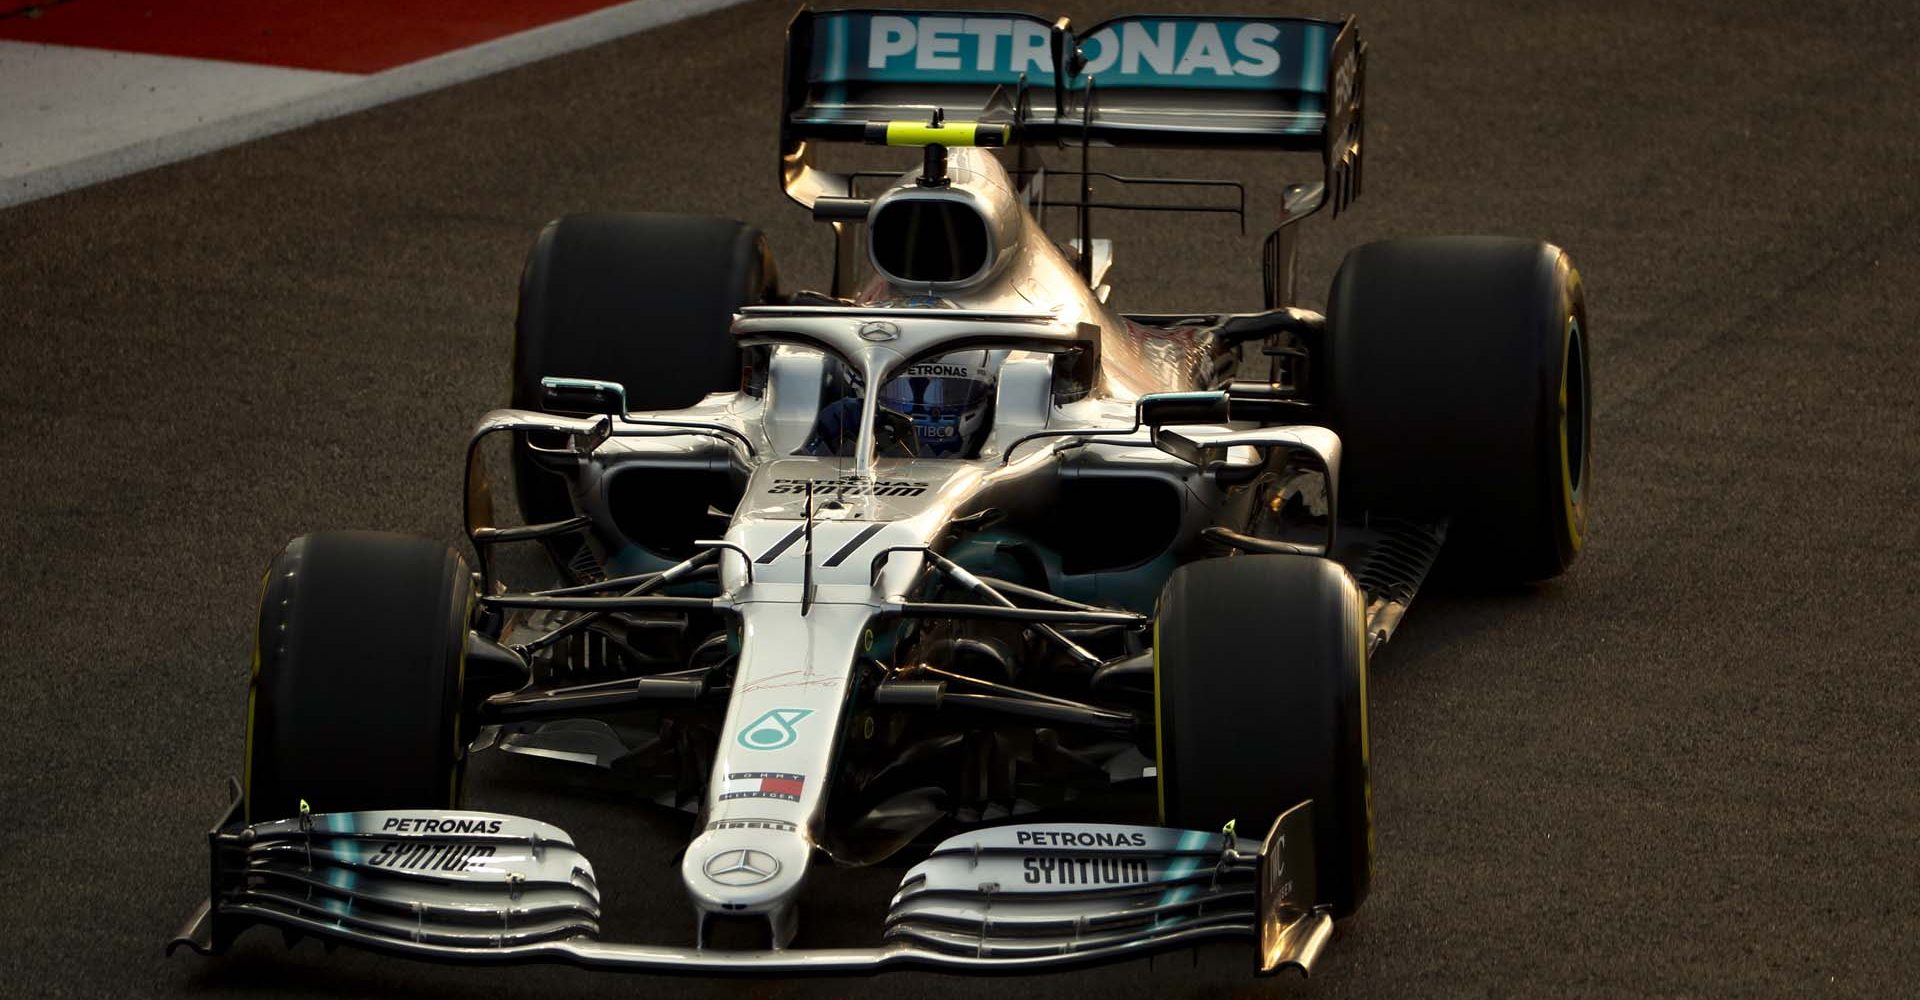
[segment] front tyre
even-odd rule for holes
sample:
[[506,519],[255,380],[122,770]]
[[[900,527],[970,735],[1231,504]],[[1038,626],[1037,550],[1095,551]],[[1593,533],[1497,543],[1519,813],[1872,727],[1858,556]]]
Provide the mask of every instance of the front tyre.
[[264,582],[249,695],[244,789],[248,822],[293,817],[303,799],[317,812],[452,807],[459,798],[466,735],[460,725],[466,642],[476,592],[464,559],[442,543],[390,534],[366,532],[322,532],[294,539],[272,562]]
[[1366,643],[1361,593],[1346,569],[1329,559],[1293,555],[1254,555],[1205,560],[1177,568],[1160,597],[1155,630],[1156,753],[1162,818],[1170,827],[1215,831],[1231,820],[1244,835],[1263,836],[1281,812],[1311,798],[1319,893],[1337,917],[1353,914],[1370,885],[1373,851],[1366,706]]

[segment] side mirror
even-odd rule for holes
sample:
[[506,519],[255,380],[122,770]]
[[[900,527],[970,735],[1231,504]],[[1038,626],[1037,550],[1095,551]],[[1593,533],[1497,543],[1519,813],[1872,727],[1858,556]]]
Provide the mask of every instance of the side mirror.
[[1136,405],[1140,425],[1152,427],[1174,424],[1200,424],[1227,423],[1230,418],[1230,403],[1228,393],[1221,391],[1155,393],[1142,396]]
[[557,413],[590,414],[621,416],[628,411],[624,386],[617,382],[575,378],[547,377],[541,380],[542,391],[541,404],[545,411]]
[[865,222],[873,205],[874,199],[830,196],[823,195],[815,199],[812,208],[813,218],[817,221],[830,221]]

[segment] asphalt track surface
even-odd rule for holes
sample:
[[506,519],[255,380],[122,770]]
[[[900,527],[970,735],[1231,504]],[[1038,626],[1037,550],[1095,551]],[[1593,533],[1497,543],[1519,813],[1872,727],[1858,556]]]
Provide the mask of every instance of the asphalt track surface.
[[[533,233],[550,216],[590,208],[666,208],[741,216],[766,226],[791,286],[824,284],[824,239],[774,185],[774,112],[785,3],[753,4],[0,214],[0,410],[0,539],[0,696],[10,728],[0,776],[0,995],[835,996],[872,992],[1098,996],[1909,996],[1920,976],[1920,786],[1915,774],[1920,538],[1919,332],[1920,16],[1907,3],[1378,3],[1359,8],[1372,49],[1366,195],[1338,223],[1310,223],[1304,287],[1316,299],[1345,248],[1379,237],[1444,231],[1538,235],[1572,250],[1590,290],[1598,487],[1589,551],[1561,581],[1523,592],[1426,594],[1373,669],[1373,742],[1381,860],[1372,900],[1341,930],[1314,980],[1252,981],[1233,947],[1042,979],[983,982],[927,976],[759,984],[615,977],[552,967],[481,970],[411,964],[252,932],[227,959],[161,958],[159,946],[205,891],[201,834],[239,762],[246,663],[259,572],[285,538],[318,528],[376,527],[455,539],[459,455],[472,419],[505,397],[515,278]],[[1145,217],[1117,221],[1119,305],[1139,310],[1256,307],[1257,242],[1216,221]],[[690,927],[670,856],[685,827],[635,806],[606,801],[556,805],[542,814],[575,831],[604,875],[612,922],[623,934],[682,941]],[[826,879],[802,941],[856,941],[872,932],[891,874]],[[520,805],[523,787],[475,788],[480,805]],[[1145,166],[1214,170],[1205,158],[1161,157]],[[1084,24],[1111,11],[1078,2],[1066,10]]]

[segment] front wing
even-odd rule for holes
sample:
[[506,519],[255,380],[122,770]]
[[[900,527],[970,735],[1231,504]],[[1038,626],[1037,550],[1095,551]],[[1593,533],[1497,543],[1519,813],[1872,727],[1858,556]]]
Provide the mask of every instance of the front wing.
[[231,806],[209,834],[212,891],[166,950],[187,946],[206,956],[224,951],[241,931],[255,923],[415,958],[456,962],[556,962],[601,969],[706,975],[868,974],[908,967],[970,973],[1029,973],[1133,958],[1221,939],[1252,939],[1260,974],[1291,966],[1306,974],[1332,934],[1332,917],[1314,898],[1311,803],[1302,803],[1278,818],[1261,842],[1215,833],[1120,825],[1056,823],[993,827],[950,838],[906,876],[887,917],[883,944],[870,948],[726,950],[615,943],[599,940],[600,895],[590,864],[557,827],[524,818],[480,812],[426,810],[317,814],[247,826],[236,782]]

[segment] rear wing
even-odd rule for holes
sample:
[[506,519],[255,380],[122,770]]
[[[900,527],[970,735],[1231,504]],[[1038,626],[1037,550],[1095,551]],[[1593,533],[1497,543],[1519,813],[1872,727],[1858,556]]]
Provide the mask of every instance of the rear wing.
[[791,197],[809,207],[820,196],[851,196],[850,178],[814,169],[811,143],[866,141],[872,123],[932,121],[936,110],[951,119],[1008,124],[1010,145],[1064,144],[1130,147],[1245,148],[1322,153],[1325,172],[1324,195],[1338,211],[1359,192],[1364,54],[1354,21],[1254,16],[1133,15],[1105,21],[1077,34],[1065,17],[1053,22],[1024,13],[864,9],[819,11],[802,7],[788,28],[781,130],[784,186]]

